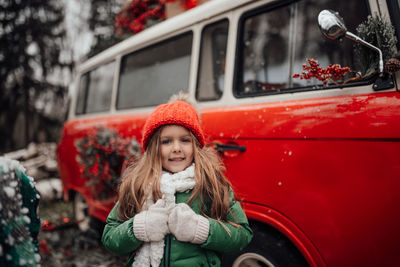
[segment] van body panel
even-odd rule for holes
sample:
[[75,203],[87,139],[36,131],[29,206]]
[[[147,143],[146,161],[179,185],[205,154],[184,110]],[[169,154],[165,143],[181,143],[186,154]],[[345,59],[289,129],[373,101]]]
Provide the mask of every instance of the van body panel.
[[[211,108],[204,108],[202,114],[205,129],[214,138],[230,138],[234,139],[241,138],[262,139],[277,138],[308,139],[312,138],[349,139],[365,138],[370,139],[382,139],[386,138],[393,139],[399,138],[400,128],[398,124],[400,113],[400,95],[397,91],[355,95],[346,95],[322,98],[249,104]],[[234,122],[221,125],[221,121],[225,122],[230,121]]]
[[[202,109],[203,126],[208,137],[208,142],[215,143],[233,144],[246,147],[246,151],[234,154],[229,151],[222,153],[227,169],[227,173],[239,197],[248,202],[270,207],[289,218],[310,238],[328,263],[333,266],[379,265],[384,262],[389,265],[398,258],[393,237],[386,232],[399,233],[400,215],[392,213],[400,202],[400,195],[392,188],[400,188],[400,165],[396,157],[400,148],[400,95],[396,92],[363,95],[345,96],[317,99]],[[383,252],[381,247],[375,244],[376,239],[385,244],[385,258],[380,257]],[[343,246],[343,239],[351,246]],[[365,257],[365,251],[370,251],[369,257]],[[374,196],[379,196],[379,204]],[[365,240],[362,244],[358,240]]]
[[247,217],[251,220],[254,220],[262,222],[272,226],[277,229],[288,237],[296,246],[302,253],[311,266],[326,266],[326,263],[321,256],[317,249],[310,240],[295,224],[282,214],[273,209],[269,207],[259,205],[253,203],[243,202]]

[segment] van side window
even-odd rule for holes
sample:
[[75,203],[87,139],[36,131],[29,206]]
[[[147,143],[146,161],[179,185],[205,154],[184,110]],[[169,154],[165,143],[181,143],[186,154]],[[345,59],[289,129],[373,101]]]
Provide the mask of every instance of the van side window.
[[120,76],[117,100],[117,109],[125,109],[139,107],[154,106],[167,101],[171,95],[180,91],[188,92],[192,45],[192,32],[186,33],[124,56],[121,62]]
[[321,67],[326,67],[330,64],[339,64],[343,66],[349,66],[352,70],[357,70],[356,62],[353,51],[354,42],[346,40],[342,42],[329,40],[321,34],[317,20],[319,12],[325,9],[331,9],[339,12],[346,22],[347,29],[356,34],[356,27],[367,18],[369,8],[366,1],[324,0],[307,0],[293,2],[289,5],[284,6],[277,4],[255,9],[244,14],[239,21],[239,37],[235,75],[235,93],[237,97],[249,95],[261,95],[317,89],[321,89],[322,82],[316,79],[304,80],[292,78],[292,74],[303,73],[302,65],[307,63],[306,58],[317,59]]
[[84,74],[80,77],[79,82],[78,92],[76,108],[75,107],[75,112],[78,116],[78,114],[83,114],[85,113],[86,97],[88,81],[88,73],[87,73],[85,74]]
[[219,99],[222,95],[224,87],[225,67],[226,52],[229,22],[226,19],[206,26],[203,30],[202,33],[201,49],[199,63],[199,72],[197,84],[196,98],[200,101],[215,100]]
[[111,98],[114,76],[115,65],[115,61],[112,61],[86,73],[81,76],[79,84],[78,93],[77,103],[75,111],[76,114],[82,114],[106,111],[110,110],[111,102]]

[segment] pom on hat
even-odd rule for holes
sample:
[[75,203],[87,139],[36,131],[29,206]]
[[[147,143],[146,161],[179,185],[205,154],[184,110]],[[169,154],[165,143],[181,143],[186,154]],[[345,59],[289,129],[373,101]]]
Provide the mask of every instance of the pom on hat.
[[205,142],[203,133],[200,124],[199,117],[194,107],[187,102],[178,100],[174,102],[160,105],[152,112],[146,121],[143,130],[142,145],[145,151],[147,148],[147,146],[152,136],[157,129],[162,126],[167,125],[178,125],[183,126],[191,131],[195,136],[200,144],[201,147],[203,147]]

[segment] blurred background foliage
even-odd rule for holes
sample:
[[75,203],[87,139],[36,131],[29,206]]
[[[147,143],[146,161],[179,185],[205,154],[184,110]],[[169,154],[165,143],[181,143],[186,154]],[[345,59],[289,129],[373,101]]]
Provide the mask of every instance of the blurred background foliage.
[[75,65],[129,36],[116,35],[113,27],[115,15],[121,10],[122,0],[93,0],[89,1],[69,0],[0,0],[0,139],[0,154],[25,147],[31,142],[57,142],[60,136],[62,125],[65,119],[68,99],[68,91]]

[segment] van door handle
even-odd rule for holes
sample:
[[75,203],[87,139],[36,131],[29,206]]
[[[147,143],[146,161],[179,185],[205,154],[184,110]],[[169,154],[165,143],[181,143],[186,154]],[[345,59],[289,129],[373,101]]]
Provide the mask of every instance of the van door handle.
[[236,151],[245,152],[246,150],[246,146],[233,145],[227,144],[221,144],[217,143],[214,145],[214,149],[219,152],[230,151]]

